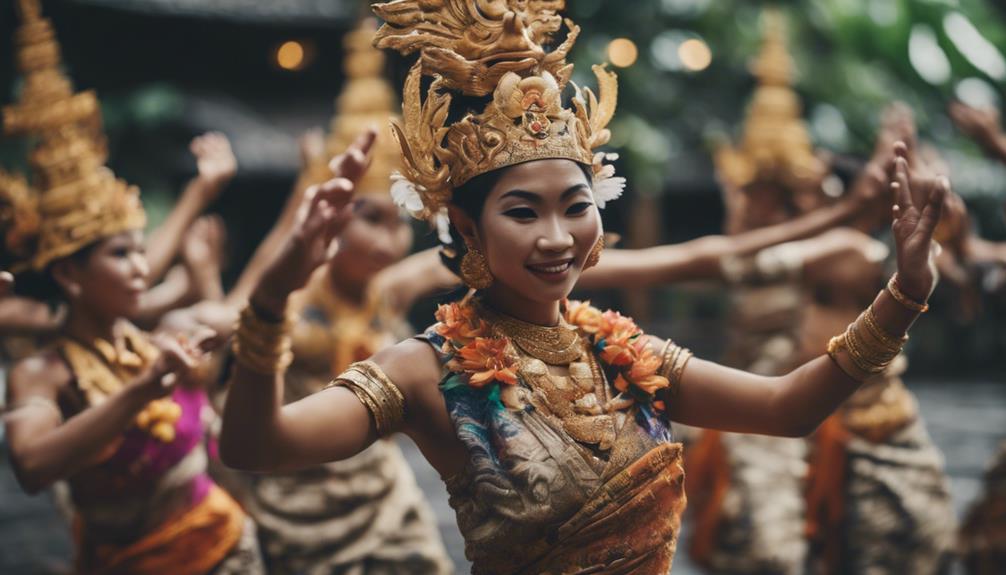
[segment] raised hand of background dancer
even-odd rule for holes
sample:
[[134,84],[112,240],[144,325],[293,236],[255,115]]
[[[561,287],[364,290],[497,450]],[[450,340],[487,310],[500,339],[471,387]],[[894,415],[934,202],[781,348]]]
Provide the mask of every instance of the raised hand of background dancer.
[[226,236],[226,227],[222,219],[217,215],[207,215],[199,218],[190,228],[183,242],[181,253],[182,260],[192,280],[194,290],[199,301],[221,299],[223,295],[220,274],[223,261]]
[[283,316],[287,300],[290,294],[305,285],[313,272],[330,258],[337,248],[336,239],[351,217],[352,201],[356,181],[365,173],[370,163],[370,152],[377,135],[375,129],[368,129],[344,152],[332,160],[330,167],[336,177],[320,185],[309,188],[298,210],[294,231],[286,241],[277,258],[271,263],[251,296],[250,301],[260,313],[268,314],[278,319]]
[[940,220],[946,194],[950,192],[949,181],[946,177],[918,173],[909,166],[908,149],[903,142],[897,142],[894,147],[896,157],[890,177],[890,184],[894,197],[892,230],[896,245],[899,284],[904,294],[916,301],[926,301],[935,286],[936,274],[933,258],[933,235]]
[[1001,128],[999,112],[993,108],[978,109],[959,102],[951,102],[948,108],[949,115],[959,130],[975,141],[989,154],[996,157],[1002,162],[1006,162],[1006,137]]
[[209,132],[194,139],[190,145],[190,150],[195,158],[197,166],[198,178],[206,184],[204,193],[208,195],[207,201],[214,200],[224,186],[232,180],[237,171],[237,162],[228,139],[220,132]]

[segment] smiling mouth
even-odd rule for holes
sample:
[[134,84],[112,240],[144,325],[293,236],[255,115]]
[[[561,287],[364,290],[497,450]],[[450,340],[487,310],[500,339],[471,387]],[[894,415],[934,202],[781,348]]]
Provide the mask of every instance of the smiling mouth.
[[546,275],[555,275],[563,273],[572,267],[574,259],[570,259],[556,262],[550,262],[541,264],[527,265],[526,267],[533,272]]

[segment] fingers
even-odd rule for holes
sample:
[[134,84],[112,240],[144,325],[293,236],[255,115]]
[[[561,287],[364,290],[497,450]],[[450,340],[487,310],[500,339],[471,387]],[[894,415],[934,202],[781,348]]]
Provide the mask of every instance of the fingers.
[[914,207],[909,182],[908,165],[907,161],[904,157],[899,155],[895,160],[894,176],[890,185],[892,191],[895,197],[896,216],[904,211]]
[[377,130],[371,126],[358,136],[346,151],[332,159],[329,165],[330,169],[335,176],[355,181],[360,178],[369,166],[370,160],[370,153],[377,136]]
[[950,193],[949,181],[945,178],[941,178],[939,182],[935,187],[922,211],[918,227],[918,231],[927,237],[931,237],[940,221],[946,196]]

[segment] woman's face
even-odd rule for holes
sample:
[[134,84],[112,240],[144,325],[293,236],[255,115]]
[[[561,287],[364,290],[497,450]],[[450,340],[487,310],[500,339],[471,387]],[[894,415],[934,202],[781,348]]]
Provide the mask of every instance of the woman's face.
[[577,282],[587,256],[602,233],[601,219],[594,202],[590,183],[579,166],[572,161],[556,159],[534,161],[507,168],[488,194],[473,240],[485,256],[495,281],[492,290],[506,290],[521,299],[543,303],[557,301],[567,296]]
[[99,241],[82,262],[70,261],[64,275],[64,286],[72,303],[83,307],[91,313],[110,318],[131,317],[139,311],[141,298],[148,287],[149,266],[146,257],[142,231],[136,230],[118,234]]
[[371,280],[377,273],[406,256],[411,248],[413,238],[411,227],[389,195],[368,194],[354,199],[354,216],[340,235],[340,245],[339,250],[333,259],[333,272],[355,283],[363,284]]

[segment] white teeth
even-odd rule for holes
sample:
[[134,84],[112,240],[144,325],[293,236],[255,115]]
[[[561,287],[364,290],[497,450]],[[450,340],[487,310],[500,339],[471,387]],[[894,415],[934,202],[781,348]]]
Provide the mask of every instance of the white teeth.
[[532,268],[538,271],[546,273],[560,273],[564,271],[570,267],[571,262],[567,262],[561,265],[544,267],[545,266],[532,266]]

